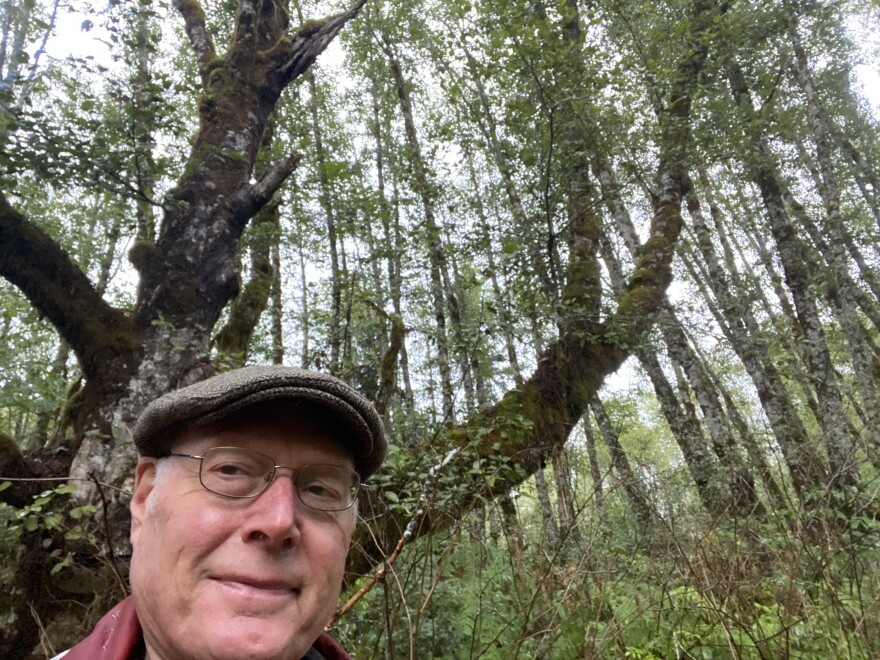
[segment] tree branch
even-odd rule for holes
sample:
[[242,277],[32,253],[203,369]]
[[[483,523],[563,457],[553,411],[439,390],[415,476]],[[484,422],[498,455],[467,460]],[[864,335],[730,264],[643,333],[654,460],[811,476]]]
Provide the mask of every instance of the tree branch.
[[241,228],[270,201],[275,193],[296,168],[303,158],[302,154],[294,153],[280,159],[271,165],[263,174],[257,182],[241,190],[232,201],[232,214],[231,221]]
[[211,63],[216,58],[214,45],[211,36],[207,30],[204,10],[198,0],[174,0],[173,5],[181,14],[184,20],[185,31],[195,52],[199,71],[203,84],[207,89]]
[[285,85],[306,71],[347,23],[356,16],[367,0],[359,0],[350,10],[322,19],[306,21],[296,32],[288,48],[267,53],[267,56],[272,56],[278,62],[277,71]]
[[83,272],[52,238],[11,206],[0,192],[0,274],[20,289],[37,310],[47,317],[76,353],[87,379],[100,379],[102,371],[117,358],[127,359],[138,350],[131,321],[125,314],[106,303]]

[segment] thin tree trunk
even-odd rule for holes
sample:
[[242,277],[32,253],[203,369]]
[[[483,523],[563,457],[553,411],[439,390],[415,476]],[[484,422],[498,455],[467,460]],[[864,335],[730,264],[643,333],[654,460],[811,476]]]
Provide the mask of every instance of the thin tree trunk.
[[153,203],[155,188],[155,177],[158,169],[153,156],[154,135],[156,114],[155,103],[151,97],[150,86],[152,79],[149,67],[151,50],[150,23],[148,18],[151,14],[151,3],[147,0],[138,0],[138,9],[135,16],[137,39],[137,49],[135,53],[136,68],[133,80],[135,103],[132,109],[132,121],[134,128],[135,157],[137,161],[137,187],[139,194],[136,204],[137,239],[151,244],[155,243],[155,217]]
[[[870,163],[855,147],[846,137],[840,136],[839,140],[841,148],[848,159],[856,182],[864,200],[871,212],[877,224],[878,230],[880,230],[880,203],[878,203],[878,193],[880,193],[880,180]],[[869,184],[872,190],[866,189]]]
[[[400,344],[397,354],[396,369],[400,374],[400,379],[394,378],[395,383],[402,379],[404,385],[403,392],[403,402],[406,412],[404,419],[413,420],[415,411],[412,387],[410,381],[403,318],[401,310],[401,256],[403,249],[396,201],[393,212],[387,198],[385,183],[385,153],[383,137],[383,126],[380,113],[381,107],[374,83],[371,87],[373,118],[371,126],[375,145],[374,149],[379,210],[385,248],[385,262],[388,280],[389,297],[394,311],[392,317],[391,346],[399,338]],[[386,387],[384,390],[387,400],[383,401],[387,415],[391,415],[391,401],[396,392]],[[383,360],[382,380],[390,379],[392,375],[385,372]]]
[[342,291],[343,285],[339,262],[339,243],[336,214],[333,202],[334,197],[327,171],[328,166],[323,143],[323,136],[320,124],[317,86],[312,72],[307,72],[306,76],[310,91],[309,105],[312,122],[312,132],[320,190],[319,201],[323,211],[327,233],[330,262],[331,286],[331,314],[329,334],[329,369],[331,373],[338,374],[341,367],[342,337]]
[[653,532],[654,526],[653,514],[648,498],[644,492],[641,482],[632,470],[625,452],[620,444],[618,436],[606,412],[603,404],[598,397],[593,397],[590,406],[601,434],[609,450],[611,457],[612,464],[624,488],[635,516],[643,529],[648,532]]
[[312,368],[312,357],[310,354],[310,341],[311,321],[310,306],[306,268],[307,264],[305,250],[303,243],[302,234],[296,244],[299,268],[300,304],[299,326],[302,337],[302,344],[300,354],[300,363],[303,368]]
[[585,444],[590,470],[592,485],[592,496],[596,510],[603,528],[608,529],[607,516],[605,509],[603,482],[604,482],[603,475],[600,468],[596,450],[595,437],[589,413],[585,413],[582,419],[582,425],[584,430]]
[[551,502],[548,488],[543,469],[538,469],[535,473],[535,484],[537,497],[539,504],[543,526],[544,536],[550,549],[556,549],[559,544],[559,528]]
[[422,203],[429,254],[431,290],[436,325],[435,336],[437,347],[437,362],[440,378],[443,417],[446,422],[454,422],[454,400],[447,333],[446,309],[447,301],[444,294],[449,291],[446,255],[441,240],[441,233],[435,218],[434,198],[425,168],[414,120],[411,103],[399,61],[390,43],[383,42],[382,48],[387,58],[397,93],[401,112],[403,117],[410,160],[413,172],[413,182]]
[[283,300],[283,279],[282,275],[279,240],[272,245],[271,252],[271,259],[274,276],[272,282],[270,308],[272,347],[272,363],[278,365],[283,364],[285,351],[284,346],[284,336],[283,319],[284,315]]
[[810,275],[806,266],[811,260],[806,247],[797,235],[789,219],[771,157],[755,127],[754,110],[744,76],[735,61],[728,59],[727,70],[733,96],[742,113],[744,131],[752,142],[748,164],[752,176],[760,190],[770,222],[770,228],[776,242],[787,285],[792,294],[798,319],[806,340],[809,371],[816,393],[833,482],[838,489],[854,483],[857,479],[853,441],[846,433],[846,419],[836,377],[815,300],[810,291]]
[[[572,485],[572,472],[569,465],[568,456],[565,446],[554,448],[551,458],[554,480],[557,496],[557,513],[561,538],[563,542],[571,547],[577,547],[580,543],[580,532],[577,519],[574,492]],[[603,513],[601,509],[601,479],[599,483],[600,492],[598,505],[601,517]],[[593,444],[593,452],[595,455],[595,448]]]

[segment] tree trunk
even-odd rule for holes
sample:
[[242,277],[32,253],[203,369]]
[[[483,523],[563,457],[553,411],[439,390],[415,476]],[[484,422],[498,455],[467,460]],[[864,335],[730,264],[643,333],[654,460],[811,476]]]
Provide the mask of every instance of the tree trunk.
[[559,544],[559,528],[550,498],[549,491],[546,481],[543,469],[539,469],[535,471],[535,483],[536,493],[540,508],[545,539],[551,552],[557,548]]
[[734,60],[728,60],[727,69],[734,98],[741,111],[746,134],[750,139],[752,152],[747,162],[752,175],[760,190],[770,222],[770,228],[776,242],[787,285],[792,294],[799,322],[805,336],[810,376],[816,393],[833,482],[838,489],[854,484],[857,478],[854,465],[854,447],[851,439],[845,434],[846,419],[837,382],[815,300],[810,291],[810,276],[806,265],[811,262],[810,256],[791,224],[786,211],[777,177],[768,152],[755,128],[754,111],[744,77]]
[[435,217],[434,197],[422,157],[409,94],[399,61],[391,44],[383,37],[382,49],[387,58],[397,93],[404,122],[414,186],[422,202],[430,266],[431,293],[436,324],[435,339],[437,346],[437,362],[440,378],[443,419],[448,422],[454,422],[454,397],[446,326],[447,304],[445,293],[449,290],[446,254],[441,241],[441,233]]
[[[572,474],[569,464],[566,446],[556,447],[551,457],[554,480],[556,486],[557,502],[557,513],[562,543],[574,549],[580,545],[580,534],[577,517],[577,510],[575,503],[574,490],[572,486]],[[599,500],[597,504],[601,515],[601,479],[598,483],[599,489]],[[595,445],[592,451],[595,455]]]
[[270,306],[272,349],[272,364],[280,365],[284,363],[285,353],[283,331],[283,320],[284,312],[282,300],[283,281],[282,274],[279,241],[272,244],[271,253],[271,263],[274,276],[272,281]]
[[654,528],[654,520],[651,506],[639,479],[633,472],[623,448],[620,444],[618,436],[609,418],[601,401],[597,396],[590,401],[590,407],[611,456],[612,464],[624,488],[635,516],[643,530],[650,533]]
[[600,468],[596,451],[595,439],[589,413],[586,413],[582,419],[582,423],[584,431],[585,441],[592,483],[592,496],[596,510],[603,528],[608,529],[607,514],[605,510],[604,494],[603,487],[604,478]]
[[342,284],[339,264],[337,222],[333,201],[334,195],[330,185],[319,115],[317,86],[312,72],[306,72],[310,93],[309,106],[312,124],[312,137],[315,150],[316,162],[320,189],[319,198],[326,225],[330,260],[331,286],[331,313],[329,337],[329,372],[338,374],[341,366],[342,324]]

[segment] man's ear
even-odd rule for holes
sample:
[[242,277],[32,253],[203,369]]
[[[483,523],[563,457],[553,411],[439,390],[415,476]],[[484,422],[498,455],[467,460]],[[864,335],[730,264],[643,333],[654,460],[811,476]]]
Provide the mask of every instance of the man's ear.
[[138,462],[136,467],[134,491],[130,504],[130,511],[132,517],[130,535],[131,545],[135,545],[141,528],[143,524],[146,510],[146,499],[155,486],[157,459],[150,457],[141,457]]

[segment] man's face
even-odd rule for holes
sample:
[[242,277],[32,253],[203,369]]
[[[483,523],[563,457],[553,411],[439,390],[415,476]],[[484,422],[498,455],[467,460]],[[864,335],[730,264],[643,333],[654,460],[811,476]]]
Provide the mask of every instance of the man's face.
[[[301,658],[328,622],[336,609],[343,575],[345,558],[355,523],[355,507],[341,512],[327,513],[308,509],[297,497],[289,471],[280,471],[267,491],[252,499],[227,499],[205,490],[199,483],[199,460],[179,457],[160,459],[144,458],[138,463],[133,499],[131,586],[151,660],[181,660],[185,658]],[[209,426],[186,429],[173,448],[175,452],[199,455],[214,446],[242,446],[272,457],[276,464],[297,468],[307,464],[333,464],[353,469],[352,455],[305,412],[281,417],[275,409],[262,406]]]

